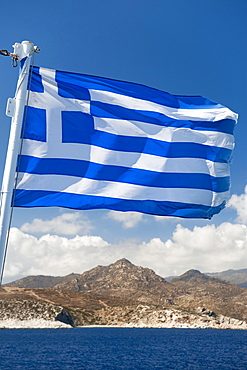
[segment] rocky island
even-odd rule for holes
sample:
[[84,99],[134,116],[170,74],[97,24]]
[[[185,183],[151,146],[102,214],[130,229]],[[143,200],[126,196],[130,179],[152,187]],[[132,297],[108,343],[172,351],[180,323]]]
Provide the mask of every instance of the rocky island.
[[231,329],[247,329],[247,289],[225,280],[203,274],[196,270],[191,270],[180,276],[168,281],[150,269],[136,266],[126,259],[122,259],[108,266],[98,266],[81,274],[71,274],[64,277],[38,276],[30,276],[5,285],[0,290],[0,328],[30,328],[69,328],[81,326],[153,327],[164,328],[208,328]]

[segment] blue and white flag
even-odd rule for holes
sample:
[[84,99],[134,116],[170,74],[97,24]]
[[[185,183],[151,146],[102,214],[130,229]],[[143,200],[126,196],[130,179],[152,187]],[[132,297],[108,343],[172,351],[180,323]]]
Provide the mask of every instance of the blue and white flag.
[[224,207],[229,195],[230,180],[229,165],[234,145],[233,131],[237,120],[237,114],[223,106],[203,97],[174,96],[165,92],[137,84],[80,74],[32,67],[28,94],[29,98],[24,117],[22,150],[18,163],[17,189],[14,195],[14,207],[40,207],[57,206],[78,209],[97,209],[102,208],[121,211],[134,211],[157,215],[196,218],[210,218]]

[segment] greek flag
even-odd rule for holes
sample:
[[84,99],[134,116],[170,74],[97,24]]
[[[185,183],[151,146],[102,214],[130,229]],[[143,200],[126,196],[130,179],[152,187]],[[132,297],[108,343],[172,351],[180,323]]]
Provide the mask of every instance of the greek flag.
[[35,67],[31,68],[28,92],[29,97],[24,116],[22,138],[22,150],[18,160],[17,188],[14,194],[13,203],[15,207],[40,207],[57,206],[75,209],[108,209],[120,211],[133,211],[156,215],[192,218],[210,218],[224,207],[229,195],[230,180],[229,165],[234,145],[233,131],[237,120],[237,115],[229,109],[206,98],[198,96],[191,97],[177,96],[142,85],[105,78]]

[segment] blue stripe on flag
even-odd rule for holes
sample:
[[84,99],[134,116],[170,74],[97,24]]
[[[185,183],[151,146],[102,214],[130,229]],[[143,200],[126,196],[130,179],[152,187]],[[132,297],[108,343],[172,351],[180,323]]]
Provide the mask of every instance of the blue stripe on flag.
[[58,93],[60,96],[80,99],[80,91],[82,85],[85,89],[89,89],[112,92],[144,100],[147,100],[159,104],[175,108],[188,108],[192,109],[200,106],[209,107],[220,106],[219,104],[211,100],[201,96],[192,96],[188,97],[186,96],[172,95],[166,92],[139,84],[105,78],[103,77],[91,76],[69,72],[60,71],[56,71],[56,80],[58,88]]
[[224,163],[228,162],[231,158],[232,151],[229,149],[194,143],[166,142],[149,138],[120,136],[95,130],[93,135],[88,134],[82,135],[74,135],[73,132],[68,129],[68,131],[63,130],[63,143],[77,143],[98,146],[107,149],[116,151],[142,153],[159,156],[167,158],[201,158],[216,162]]
[[165,188],[191,188],[211,190],[215,192],[224,192],[229,189],[230,177],[214,177],[207,174],[199,173],[165,173],[145,170],[120,166],[106,165],[99,164],[83,160],[40,158],[26,156],[22,155],[20,162],[19,172],[45,175],[48,174],[61,175],[92,179],[100,181],[110,181],[134,184],[138,185]]
[[92,116],[104,118],[113,118],[118,119],[120,118],[125,120],[138,121],[167,127],[188,128],[196,130],[209,131],[214,131],[232,134],[234,130],[235,126],[235,121],[229,119],[225,119],[221,121],[214,122],[208,121],[198,121],[180,120],[172,118],[158,112],[152,111],[143,111],[130,109],[116,105],[113,105],[96,101],[90,103],[91,108],[91,112]]
[[14,205],[16,207],[40,207],[55,206],[67,208],[84,210],[91,209],[98,209],[103,208],[118,211],[133,211],[162,216],[170,216],[186,218],[205,218],[209,219],[214,215],[220,212],[225,207],[225,201],[219,205],[214,207],[210,207],[202,205],[186,203],[163,201],[164,202],[148,200],[144,201],[140,200],[129,200],[105,197],[86,195],[80,195],[76,194],[46,191],[21,190],[17,189],[15,194]]

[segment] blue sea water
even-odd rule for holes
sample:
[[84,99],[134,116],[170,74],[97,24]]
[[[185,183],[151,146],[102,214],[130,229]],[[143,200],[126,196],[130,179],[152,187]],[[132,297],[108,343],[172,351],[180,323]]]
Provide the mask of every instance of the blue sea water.
[[78,328],[74,329],[0,329],[0,369],[25,370],[88,369],[92,370],[109,369],[177,369],[235,369],[247,370],[247,331],[234,330],[168,329],[126,328]]

